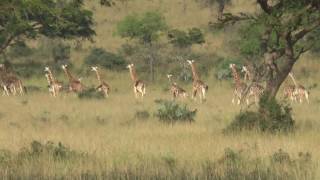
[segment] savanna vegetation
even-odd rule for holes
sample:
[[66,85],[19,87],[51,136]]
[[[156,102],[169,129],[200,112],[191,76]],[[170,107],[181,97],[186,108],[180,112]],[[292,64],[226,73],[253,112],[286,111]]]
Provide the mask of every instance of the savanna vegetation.
[[[100,0],[1,0],[0,5],[0,60],[11,74],[15,75],[22,81],[26,91],[24,95],[1,96],[0,121],[0,177],[7,179],[300,179],[320,179],[319,129],[320,101],[319,81],[320,19],[320,0]],[[244,97],[239,105],[231,103],[235,87],[229,64],[236,65],[241,81],[247,85],[240,93],[243,97],[249,96],[251,86],[259,84],[265,88],[256,104],[251,97],[248,106]],[[192,71],[186,60],[194,60],[201,80],[209,86],[205,101],[192,100]],[[310,102],[304,102],[291,101],[290,96],[284,97],[284,90],[295,83],[287,76],[291,71],[298,84],[303,85],[309,96]],[[146,85],[146,95],[142,98],[134,98],[132,79],[126,66],[134,63],[137,75]],[[50,96],[44,69],[49,66],[57,80],[63,83],[62,92],[56,97]],[[79,93],[68,92],[68,79],[61,67],[65,63],[78,82],[84,85],[85,90]],[[167,74],[172,74],[173,81],[186,90],[188,96],[184,98],[178,97],[174,100],[170,93],[172,82],[168,81]],[[98,89],[99,81],[90,66],[98,66],[101,77],[110,87],[110,95],[106,98]],[[253,78],[245,82],[241,69],[243,65],[250,68]],[[5,75],[1,72],[1,88],[6,87]]]

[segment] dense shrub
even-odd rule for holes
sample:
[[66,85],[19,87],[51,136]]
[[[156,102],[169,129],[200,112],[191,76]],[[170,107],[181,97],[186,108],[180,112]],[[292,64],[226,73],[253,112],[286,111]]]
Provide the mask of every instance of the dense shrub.
[[125,67],[126,62],[124,58],[122,56],[109,52],[108,52],[101,48],[93,48],[90,53],[85,59],[85,64],[90,65],[97,65],[101,66],[105,68],[112,69],[124,69]]
[[142,110],[140,111],[136,111],[135,115],[135,119],[144,120],[149,118],[150,117],[150,113],[146,110]]
[[102,92],[98,92],[95,88],[89,88],[82,91],[83,92],[78,93],[78,98],[81,99],[105,99],[105,97]]
[[197,111],[195,110],[191,110],[185,105],[180,105],[177,103],[173,101],[161,101],[159,102],[160,106],[155,114],[155,116],[159,118],[160,121],[168,123],[185,122],[193,122]]
[[17,154],[18,160],[25,160],[38,158],[42,156],[49,156],[53,158],[55,160],[66,160],[77,157],[84,157],[85,155],[86,154],[76,152],[70,149],[64,145],[60,142],[56,144],[50,141],[46,142],[48,143],[43,144],[37,141],[33,141],[32,143],[31,141],[30,147],[26,147],[22,149],[21,150],[21,151]]
[[291,113],[291,109],[288,105],[284,104],[279,104],[275,99],[271,100],[267,100],[267,96],[265,94],[260,100],[259,105],[260,107],[258,112],[246,111],[241,113],[237,115],[231,124],[226,128],[226,132],[230,132],[248,130],[254,130],[264,132],[289,132],[294,130],[295,121],[293,119]]
[[214,76],[219,80],[221,80],[228,79],[232,77],[232,73],[230,68],[229,65],[232,64],[236,64],[237,69],[238,67],[238,72],[242,71],[241,70],[240,68],[242,67],[242,61],[238,59],[224,58],[219,58],[216,63],[217,65],[215,67],[215,72]]
[[196,28],[192,28],[187,32],[181,30],[175,29],[171,30],[168,32],[168,36],[170,43],[174,45],[175,47],[184,48],[191,46],[193,44],[201,44],[205,42],[204,36],[200,29]]
[[10,54],[8,55],[14,58],[20,57],[24,57],[32,55],[34,52],[34,50],[26,45],[23,41],[19,41],[17,42],[11,46],[8,54]]
[[70,57],[70,52],[71,48],[70,46],[65,44],[61,42],[59,42],[55,44],[52,48],[52,55],[55,63],[58,63],[60,65],[64,64],[68,64]]

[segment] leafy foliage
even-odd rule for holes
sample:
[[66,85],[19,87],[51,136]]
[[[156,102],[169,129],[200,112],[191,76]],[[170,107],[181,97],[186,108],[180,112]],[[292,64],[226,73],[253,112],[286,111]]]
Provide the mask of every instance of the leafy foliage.
[[227,127],[226,132],[230,132],[248,130],[252,130],[264,132],[289,132],[294,130],[295,121],[293,119],[291,113],[291,109],[289,106],[280,104],[275,100],[266,100],[267,96],[265,94],[260,100],[260,112],[253,112],[249,111],[243,112],[237,115],[232,123]]
[[39,35],[42,35],[50,37],[75,38],[79,37],[88,38],[95,34],[94,30],[92,28],[93,23],[92,18],[92,12],[89,11],[82,8],[82,1],[72,0],[65,1],[63,0],[28,0],[22,1],[2,0],[0,4],[0,23],[1,27],[0,36],[0,52],[1,52],[16,41],[18,37],[35,38]]
[[52,55],[55,62],[55,63],[62,64],[67,64],[69,62],[70,56],[70,48],[71,48],[70,46],[65,44],[61,42],[58,43],[53,47],[52,51]]
[[163,16],[158,12],[145,12],[144,14],[140,15],[135,14],[127,16],[121,21],[117,24],[117,32],[121,37],[125,37],[133,39],[137,39],[142,42],[147,44],[151,44],[151,43],[159,38],[160,32],[165,30],[167,29],[167,25]]
[[200,29],[196,28],[192,28],[187,32],[176,29],[169,31],[168,36],[170,43],[177,47],[182,48],[190,47],[193,44],[201,44],[205,42],[203,33],[202,33]]
[[78,98],[81,99],[105,99],[105,98],[102,92],[98,92],[95,88],[88,88],[88,89],[81,91],[83,92],[78,93]]
[[85,59],[85,64],[90,65],[94,65],[94,66],[98,65],[103,67],[106,68],[114,70],[115,69],[124,69],[126,62],[126,60],[121,56],[107,51],[101,48],[93,48],[90,53]]
[[193,122],[197,111],[195,110],[189,110],[186,105],[182,105],[182,106],[173,101],[161,101],[159,102],[160,106],[157,111],[155,115],[155,116],[159,118],[160,121],[168,123],[185,122]]

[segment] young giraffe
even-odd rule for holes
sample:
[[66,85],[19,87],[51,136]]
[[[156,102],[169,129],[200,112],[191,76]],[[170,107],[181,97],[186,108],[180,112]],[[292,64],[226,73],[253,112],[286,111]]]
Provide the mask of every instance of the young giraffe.
[[292,73],[290,71],[289,75],[293,82],[295,86],[293,93],[293,95],[296,101],[297,96],[299,98],[299,102],[301,103],[303,102],[303,98],[304,96],[306,100],[309,104],[309,93],[304,86],[301,85],[297,83]]
[[92,65],[91,70],[92,72],[93,70],[96,74],[99,84],[96,89],[97,90],[100,92],[103,92],[104,96],[107,97],[109,96],[110,88],[110,87],[105,81],[101,80],[101,77],[98,71],[98,67],[97,66],[93,67]]
[[172,76],[173,76],[172,74],[168,74],[167,77],[168,77],[170,84],[171,82],[171,86],[170,90],[172,95],[173,95],[173,99],[178,98],[176,97],[186,98],[188,96],[185,90],[177,85],[177,83],[172,81]]
[[73,77],[67,68],[67,65],[62,65],[62,69],[63,69],[65,73],[68,78],[69,82],[69,91],[76,92],[76,93],[81,92],[84,90],[84,86],[80,81],[80,80]]
[[[232,101],[233,105],[235,103],[235,99],[239,100],[237,102],[238,106],[240,104],[243,97],[242,97],[244,93],[245,89],[246,91],[247,86],[246,84],[240,81],[240,78],[236,68],[236,65],[234,64],[230,64],[229,66],[232,72],[233,78],[235,82],[235,87],[233,96]],[[247,97],[246,96],[246,101],[248,105],[249,103],[249,101]]]
[[135,69],[134,64],[130,64],[126,67],[128,68],[130,72],[131,78],[134,84],[133,83],[135,96],[136,98],[138,97],[138,93],[140,93],[142,98],[143,97],[144,97],[146,93],[146,86],[144,82],[138,79],[136,73]]
[[54,89],[52,85],[52,81],[50,75],[47,73],[45,73],[45,76],[47,80],[48,84],[48,90],[50,95],[55,97],[55,93]]
[[[259,97],[263,94],[264,90],[264,87],[255,82],[252,82],[251,87],[250,86],[248,97],[253,96],[254,98],[255,103],[257,104],[259,100]],[[243,66],[241,71],[245,73],[244,78],[245,83],[247,81],[251,81],[253,80],[251,72],[248,70],[247,66]]]
[[12,74],[8,72],[4,64],[0,64],[0,73],[1,85],[4,91],[4,95],[5,95],[9,96],[12,92],[13,95],[16,95],[18,90],[20,95],[23,95],[25,91],[24,87],[21,80],[19,78]]
[[188,63],[191,67],[193,78],[193,84],[192,95],[192,99],[194,99],[199,91],[199,97],[201,102],[206,99],[206,94],[208,90],[208,85],[204,83],[204,82],[200,80],[198,73],[197,73],[194,60],[187,60]]
[[63,84],[55,79],[52,73],[52,72],[49,67],[45,67],[45,70],[43,70],[47,73],[45,75],[47,79],[49,86],[48,85],[49,89],[49,93],[51,93],[51,95],[55,97],[59,94],[63,87]]
[[291,102],[295,101],[297,100],[295,94],[294,95],[295,87],[294,85],[286,85],[284,88],[283,97],[286,98],[290,97]]

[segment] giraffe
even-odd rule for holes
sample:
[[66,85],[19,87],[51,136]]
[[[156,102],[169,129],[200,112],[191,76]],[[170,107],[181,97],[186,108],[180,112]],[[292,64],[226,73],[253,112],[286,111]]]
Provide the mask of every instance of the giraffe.
[[196,70],[195,63],[195,61],[193,60],[187,60],[187,62],[191,67],[193,78],[192,98],[193,99],[195,99],[196,96],[198,92],[199,93],[199,97],[201,102],[206,99],[206,94],[208,90],[208,85],[206,84],[201,80],[200,79],[198,74]]
[[127,67],[129,70],[131,77],[132,80],[134,84],[133,83],[135,96],[137,99],[139,92],[142,98],[145,96],[146,92],[146,86],[144,82],[138,79],[136,73],[135,69],[134,64],[129,64]]
[[45,73],[45,76],[48,82],[48,90],[50,94],[50,95],[55,97],[55,93],[54,89],[52,85],[52,81],[50,75],[47,73]]
[[0,64],[0,78],[2,89],[4,90],[4,94],[2,95],[6,95],[8,96],[11,94],[16,95],[18,90],[18,93],[21,95],[23,95],[25,91],[25,89],[23,85],[22,82],[18,77],[13,74],[8,72],[4,64]]
[[45,76],[46,76],[48,82],[49,92],[52,96],[56,97],[62,89],[63,88],[63,84],[55,79],[52,73],[52,72],[48,66],[46,66],[44,71],[46,72]]
[[309,93],[304,86],[301,85],[297,83],[294,77],[292,72],[290,72],[289,75],[293,82],[295,87],[293,93],[295,100],[298,96],[299,100],[299,102],[301,103],[303,102],[303,98],[304,96],[306,100],[309,104]]
[[[236,97],[238,101],[237,102],[238,106],[240,104],[243,97],[244,91],[246,90],[247,86],[246,84],[240,81],[240,78],[236,68],[236,65],[234,64],[230,64],[229,66],[232,72],[232,75],[235,82],[235,87],[233,96],[232,101],[233,105],[235,103],[235,99]],[[248,105],[249,103],[249,101],[247,97],[246,96],[246,101]]]
[[295,90],[295,86],[293,85],[286,85],[284,88],[283,97],[286,98],[290,97],[290,99],[292,102],[297,100],[295,94],[294,95]]
[[65,73],[68,78],[69,82],[69,91],[76,92],[76,93],[81,92],[84,90],[84,86],[81,82],[80,79],[77,79],[73,77],[67,68],[67,65],[63,65],[61,66]]
[[251,73],[248,69],[247,66],[242,66],[242,72],[246,73],[245,74],[244,76],[244,80],[245,82],[248,81],[252,82],[251,86],[249,88],[249,92],[248,96],[250,97],[253,96],[254,98],[255,103],[257,104],[259,100],[259,97],[263,94],[264,90],[264,87],[257,83],[258,82],[253,82],[253,78]]
[[107,97],[109,96],[110,88],[110,87],[105,81],[101,80],[101,77],[98,71],[98,67],[96,66],[92,66],[91,69],[92,72],[93,70],[96,74],[99,84],[96,89],[97,90],[100,92],[103,92],[104,96]]
[[176,98],[178,97],[185,98],[188,96],[185,90],[177,85],[177,83],[172,81],[172,76],[173,76],[172,74],[168,74],[167,76],[169,80],[170,84],[171,82],[171,86],[170,90],[174,100]]

